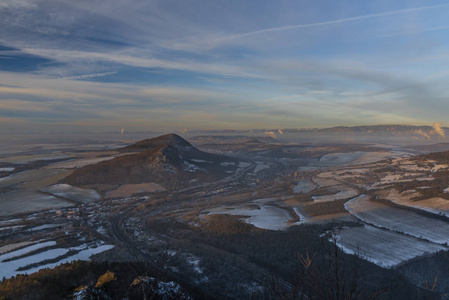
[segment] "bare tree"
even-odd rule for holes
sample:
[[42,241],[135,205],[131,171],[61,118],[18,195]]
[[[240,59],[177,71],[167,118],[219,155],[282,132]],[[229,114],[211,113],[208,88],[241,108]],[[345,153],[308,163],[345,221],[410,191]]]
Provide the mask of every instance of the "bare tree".
[[356,300],[363,299],[375,299],[387,290],[384,288],[367,289],[368,285],[364,281],[364,277],[360,269],[360,258],[357,251],[353,258],[349,261],[344,257],[337,245],[337,235],[333,232],[330,237],[331,243],[323,243],[319,249],[311,252],[307,249],[303,253],[297,252],[298,267],[294,275],[294,279],[289,289],[283,284],[281,279],[275,273],[266,285],[265,299],[287,299],[291,300],[302,299]]

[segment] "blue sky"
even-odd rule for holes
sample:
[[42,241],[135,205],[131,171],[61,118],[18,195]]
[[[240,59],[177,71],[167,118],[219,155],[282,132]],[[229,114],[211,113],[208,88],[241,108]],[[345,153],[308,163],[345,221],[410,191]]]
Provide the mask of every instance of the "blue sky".
[[440,121],[447,125],[449,104],[449,2],[439,1],[193,1],[151,1],[145,0],[117,1],[56,1],[0,0],[0,131],[18,132],[43,131],[129,131],[177,131],[183,129],[231,129],[324,127],[341,125],[400,124],[422,125]]

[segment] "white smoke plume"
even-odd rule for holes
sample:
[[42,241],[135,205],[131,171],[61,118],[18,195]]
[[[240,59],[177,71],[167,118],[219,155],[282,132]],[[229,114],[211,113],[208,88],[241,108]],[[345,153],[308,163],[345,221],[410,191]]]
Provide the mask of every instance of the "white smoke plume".
[[121,134],[123,134],[125,130],[123,127],[121,130]]
[[437,122],[433,124],[433,127],[434,131],[444,139],[445,139],[445,131],[441,128],[442,124],[442,122]]
[[268,132],[264,132],[264,136],[265,135],[269,136],[275,139],[277,139],[277,138],[276,134],[272,131],[266,131]]
[[179,131],[180,134],[184,134],[187,133],[187,128],[183,128],[185,129]]
[[279,132],[282,136],[283,135],[283,131],[279,128],[281,127],[278,127],[278,134]]
[[432,140],[430,139],[432,138],[428,135],[430,134],[428,134],[423,131],[421,130],[423,129],[418,129],[420,130],[415,130],[415,134],[419,135],[423,137],[427,138],[428,141]]

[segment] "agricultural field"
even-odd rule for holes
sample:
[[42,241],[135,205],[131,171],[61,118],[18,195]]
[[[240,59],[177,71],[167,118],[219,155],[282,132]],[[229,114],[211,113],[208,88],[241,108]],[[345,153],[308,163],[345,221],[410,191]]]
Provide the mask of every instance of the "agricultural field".
[[345,253],[356,254],[365,259],[372,262],[377,265],[386,268],[391,268],[413,258],[427,254],[435,253],[441,250],[449,250],[446,246],[421,240],[417,238],[409,236],[388,230],[367,225],[360,227],[345,228],[338,232],[336,236],[336,243]]
[[38,190],[23,189],[20,189],[5,193],[0,194],[0,201],[2,208],[0,211],[0,216],[10,216],[18,213],[40,211],[38,210],[49,209],[67,207],[73,206],[73,202],[57,198],[51,195],[48,195],[38,191]]
[[432,213],[442,215],[449,215],[449,200],[439,197],[432,197],[427,199],[419,200],[413,200],[413,198],[421,196],[419,192],[412,190],[401,192],[395,189],[387,189],[376,192],[382,196],[386,199],[396,204],[415,208],[423,210]]
[[56,184],[48,187],[42,190],[44,192],[59,197],[77,202],[84,203],[88,202],[97,201],[101,199],[100,194],[94,190],[75,187],[67,184]]
[[[62,152],[57,152],[51,155],[22,155],[5,158],[1,158],[0,161],[4,163],[13,163],[15,167],[5,167],[0,169],[4,172],[13,172],[17,169],[25,169],[22,171],[10,174],[8,176],[0,177],[0,203],[2,207],[0,211],[0,216],[7,216],[19,213],[38,211],[44,209],[69,207],[79,203],[83,203],[100,200],[101,196],[96,191],[67,185],[68,184],[60,184],[59,181],[71,174],[74,169],[112,159],[117,156],[122,156],[126,154],[113,151],[96,151],[92,152],[82,152],[78,153]],[[32,163],[38,163],[38,167],[34,169]]]
[[317,185],[310,180],[306,179],[302,179],[304,180],[299,180],[297,184],[294,187],[293,192],[296,193],[301,193],[306,194],[316,189],[317,187]]
[[415,212],[391,206],[370,200],[369,196],[362,195],[348,201],[345,205],[349,212],[365,223],[400,233],[436,243],[448,245],[449,241],[449,223],[441,220],[421,215]]
[[271,203],[274,199],[259,199],[248,203],[253,207],[236,206],[220,207],[212,209],[207,212],[210,214],[224,214],[240,216],[248,223],[253,225],[258,228],[272,230],[282,230],[289,227],[294,218],[287,209],[276,206]]
[[79,246],[66,248],[54,248],[58,244],[54,241],[46,241],[44,242],[40,242],[0,255],[0,260],[2,267],[0,270],[0,277],[4,277],[8,278],[20,274],[26,273],[30,274],[44,268],[52,268],[58,265],[80,259],[81,260],[87,260],[93,255],[112,249],[115,246],[102,244],[89,245],[85,244]]

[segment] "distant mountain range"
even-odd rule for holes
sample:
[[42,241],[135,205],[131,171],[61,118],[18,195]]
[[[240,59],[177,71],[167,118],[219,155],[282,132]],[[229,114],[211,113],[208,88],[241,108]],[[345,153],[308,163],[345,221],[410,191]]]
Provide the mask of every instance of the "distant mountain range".
[[242,130],[226,130],[204,131],[193,131],[189,132],[191,135],[196,134],[202,134],[202,136],[197,136],[192,138],[195,143],[201,144],[208,139],[198,139],[202,137],[236,136],[250,136],[264,142],[266,142],[259,137],[263,134],[263,138],[282,138],[283,135],[300,134],[306,134],[310,133],[315,135],[338,134],[359,135],[363,135],[367,137],[372,136],[388,136],[393,137],[398,136],[409,137],[417,140],[426,141],[441,141],[445,139],[445,133],[449,128],[447,127],[440,127],[441,123],[436,123],[432,126],[395,125],[377,125],[355,126],[341,126],[326,128],[288,128],[264,129]]
[[[340,126],[324,128],[281,128],[282,133],[308,132],[412,132],[416,130],[421,130],[428,131],[433,130],[433,126],[419,126],[399,124],[392,124],[390,125],[374,125],[352,126]],[[262,134],[272,132],[278,133],[279,128],[274,129],[262,129],[240,130],[195,130],[188,132],[191,134],[202,134],[206,135],[223,134],[229,135],[250,134]],[[449,130],[449,127],[440,127],[444,130]]]
[[[364,133],[362,132],[371,133],[377,132],[381,133],[383,132],[386,133],[409,133],[414,132],[418,130],[430,131],[435,129],[431,126],[424,126],[402,125],[367,125],[365,126],[341,126],[326,128],[299,129],[281,129],[285,132],[302,132],[306,131],[319,132],[357,132]],[[446,128],[442,128],[443,130]]]
[[273,138],[269,136],[260,136],[252,137],[241,135],[203,135],[201,136],[196,136],[189,139],[192,143],[197,144],[245,144],[243,143],[249,144],[272,143],[277,141]]

